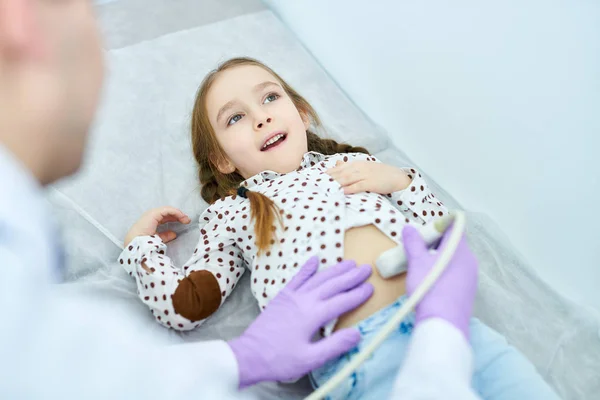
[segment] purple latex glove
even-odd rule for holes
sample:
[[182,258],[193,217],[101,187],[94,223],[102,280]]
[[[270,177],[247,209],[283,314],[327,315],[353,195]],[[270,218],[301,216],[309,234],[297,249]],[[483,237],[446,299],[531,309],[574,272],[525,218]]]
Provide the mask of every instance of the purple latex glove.
[[[477,288],[478,263],[474,255],[469,248],[463,235],[453,257],[442,274],[415,309],[416,317],[416,324],[429,318],[437,317],[446,320],[462,332],[467,340],[469,339],[469,322],[472,315],[473,304]],[[446,231],[437,250],[430,251],[415,227],[408,225],[403,230],[403,242],[408,261],[408,267],[406,284],[407,294],[411,295],[429,273],[433,267],[441,252],[446,246],[452,227]]]
[[364,283],[373,269],[369,266],[358,266],[352,261],[344,261],[321,272],[317,273],[319,263],[317,257],[312,257],[289,283],[269,304],[265,309],[240,337],[228,342],[238,362],[240,389],[264,381],[287,381],[296,379],[321,366],[327,361],[339,356],[356,346],[360,339],[359,331],[351,328],[338,331],[331,336],[312,343],[315,333],[324,325],[365,302],[373,292],[372,284]]

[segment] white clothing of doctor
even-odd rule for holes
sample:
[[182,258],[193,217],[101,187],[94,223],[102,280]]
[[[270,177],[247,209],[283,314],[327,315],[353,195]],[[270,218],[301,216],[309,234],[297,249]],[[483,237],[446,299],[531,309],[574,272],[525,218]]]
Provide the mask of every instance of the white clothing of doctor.
[[[358,331],[344,330],[316,343],[296,332],[316,330],[330,320],[356,307],[370,296],[373,288],[364,282],[371,272],[365,270],[349,280],[349,270],[337,266],[320,273],[309,263],[256,320],[242,336],[229,342],[215,341],[158,347],[128,331],[128,315],[101,302],[54,296],[51,287],[59,280],[62,263],[60,248],[43,193],[43,186],[76,172],[82,161],[88,130],[96,110],[103,77],[102,51],[90,0],[0,0],[0,267],[0,300],[2,328],[0,332],[0,398],[48,399],[53,398],[206,398],[235,399],[252,398],[252,393],[239,389],[259,382],[297,378],[353,347],[359,339]],[[398,377],[393,398],[411,399],[476,398],[469,386],[471,378],[471,351],[459,320],[445,316],[457,314],[429,310],[431,315],[417,325],[403,368]],[[340,283],[340,292],[327,300],[320,300],[318,286],[333,279]],[[264,328],[280,333],[281,340],[274,345],[254,334]],[[469,319],[473,299],[463,293],[463,314]],[[464,273],[460,259],[452,264],[447,273]],[[302,313],[303,304],[317,305],[323,312]],[[476,281],[476,267],[469,270]],[[312,290],[301,290],[309,282]],[[298,357],[310,353],[320,357]],[[415,238],[414,251],[421,245]],[[296,316],[313,314],[303,319]]]

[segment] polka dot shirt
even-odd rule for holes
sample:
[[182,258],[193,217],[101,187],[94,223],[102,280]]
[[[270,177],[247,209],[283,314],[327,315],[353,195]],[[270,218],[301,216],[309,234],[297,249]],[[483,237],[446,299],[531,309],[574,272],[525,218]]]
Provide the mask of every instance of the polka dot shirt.
[[[162,325],[181,330],[188,330],[199,326],[202,321],[191,321],[175,312],[172,302],[172,297],[180,281],[194,271],[205,270],[213,274],[218,282],[223,303],[235,288],[241,276],[247,271],[251,274],[251,290],[261,309],[286,285],[307,259],[314,255],[319,256],[322,269],[341,261],[344,253],[344,233],[348,228],[373,224],[392,240],[400,244],[402,227],[407,224],[422,224],[446,214],[447,210],[429,189],[421,174],[410,168],[403,169],[413,181],[405,190],[384,195],[366,192],[346,196],[339,184],[325,172],[339,161],[351,161],[358,160],[380,162],[374,156],[358,153],[338,154],[330,156],[310,152],[305,154],[299,168],[295,171],[287,174],[265,171],[246,180],[241,185],[267,196],[274,201],[281,213],[283,225],[276,228],[276,237],[268,250],[258,255],[248,199],[236,195],[219,200],[207,208],[200,218],[200,239],[191,257],[182,268],[176,267],[165,254],[166,246],[157,236],[136,237],[121,254],[119,261],[128,273],[136,279],[139,296]],[[325,330],[330,333],[333,322]],[[143,262],[151,272],[141,267]]]

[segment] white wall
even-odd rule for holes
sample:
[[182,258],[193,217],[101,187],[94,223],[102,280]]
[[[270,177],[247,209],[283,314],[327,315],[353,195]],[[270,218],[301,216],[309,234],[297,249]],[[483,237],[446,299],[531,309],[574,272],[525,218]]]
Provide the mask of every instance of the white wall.
[[358,106],[392,135],[396,145],[404,150],[467,208],[489,214],[512,239],[517,248],[545,279],[570,298],[600,307],[600,207],[597,202],[600,192],[600,4],[597,0],[443,1],[371,1],[311,0],[298,1],[270,0],[270,4]]

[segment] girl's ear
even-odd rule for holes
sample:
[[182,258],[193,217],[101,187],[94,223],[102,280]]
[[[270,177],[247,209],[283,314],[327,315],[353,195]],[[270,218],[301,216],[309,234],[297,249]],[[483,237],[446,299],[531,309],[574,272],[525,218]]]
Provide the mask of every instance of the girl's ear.
[[235,166],[228,160],[221,160],[223,161],[219,163],[218,162],[217,167],[219,171],[220,172],[224,174],[229,174],[235,172],[236,170]]
[[308,130],[310,126],[310,119],[306,113],[302,111],[299,112],[305,127],[305,130]]
[[211,161],[217,168],[220,173],[225,174],[229,174],[235,172],[236,168],[227,157],[212,157]]

